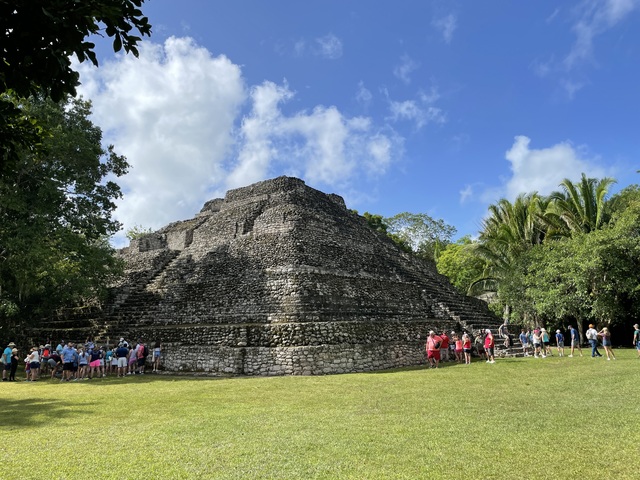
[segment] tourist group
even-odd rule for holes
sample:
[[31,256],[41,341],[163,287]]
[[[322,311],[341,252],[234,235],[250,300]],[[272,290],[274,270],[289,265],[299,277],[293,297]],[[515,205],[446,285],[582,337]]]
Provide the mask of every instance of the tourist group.
[[137,374],[144,374],[149,359],[154,373],[159,371],[161,358],[161,345],[159,341],[155,342],[151,348],[140,339],[135,344],[127,342],[123,337],[116,346],[97,346],[92,338],[88,338],[84,344],[76,344],[62,340],[54,350],[50,343],[31,348],[30,352],[23,359],[13,341],[3,351],[2,359],[3,369],[3,381],[16,381],[16,374],[19,363],[24,362],[26,381],[36,381],[41,377],[58,378],[62,381],[74,381],[87,380],[106,377],[110,375],[121,377]]
[[[465,331],[461,335],[452,330],[450,337],[444,330],[439,334],[431,329],[425,346],[429,368],[437,368],[441,362],[454,361],[460,363],[470,364],[472,355],[476,356],[490,364],[495,364],[495,339],[491,329],[481,330],[473,337]],[[543,358],[553,355],[552,347],[556,349],[558,356],[565,357],[565,336],[561,330],[556,330],[554,337],[544,327],[537,327],[531,330],[523,329],[518,337],[524,357]],[[585,334],[591,348],[591,358],[603,357],[598,348],[600,342],[608,361],[617,359],[612,349],[611,334],[607,326],[598,331],[591,323]],[[579,333],[574,327],[570,325],[567,332],[570,349],[569,357],[573,357],[576,349],[579,355],[583,357]],[[508,331],[508,326],[506,322],[498,328],[498,334],[504,341],[505,347],[509,348],[512,344],[512,338]],[[634,324],[633,344],[640,359],[640,325]]]

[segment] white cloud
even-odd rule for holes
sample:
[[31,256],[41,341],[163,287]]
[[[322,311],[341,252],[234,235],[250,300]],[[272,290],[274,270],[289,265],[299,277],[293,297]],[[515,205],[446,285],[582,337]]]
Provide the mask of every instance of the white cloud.
[[464,189],[459,192],[460,196],[460,204],[464,204],[468,199],[472,197],[473,193],[473,189],[471,185],[467,185]]
[[[402,153],[402,139],[386,127],[375,126],[368,117],[347,117],[335,107],[318,106],[289,115],[283,113],[280,106],[297,96],[285,81],[281,86],[269,81],[247,88],[240,67],[223,55],[215,57],[191,39],[171,37],[162,45],[142,42],[138,59],[122,55],[98,69],[78,64],[83,84],[79,92],[93,102],[93,121],[103,129],[106,142],[115,144],[117,152],[126,156],[131,166],[130,173],[117,180],[125,194],[114,216],[128,229],[135,225],[156,229],[172,221],[193,217],[207,200],[223,194],[228,189],[283,174],[295,175],[312,184],[351,189],[350,182],[361,175],[382,175]],[[123,233],[116,238],[117,245],[123,244]]]
[[125,194],[115,215],[128,229],[136,224],[155,229],[173,220],[189,216],[198,211],[212,187],[218,185],[224,173],[224,161],[233,146],[233,125],[246,94],[240,68],[224,56],[213,57],[207,50],[196,45],[191,39],[171,37],[162,45],[142,42],[139,59],[122,55],[97,70],[81,64],[82,95],[92,100],[95,121],[105,132],[105,140],[115,144],[117,151],[127,157],[131,167],[129,174],[118,180]]
[[453,34],[457,27],[457,17],[453,14],[449,14],[445,16],[434,20],[433,20],[432,24],[442,35],[444,40],[447,44],[451,43],[453,38]]
[[537,149],[530,149],[531,140],[525,136],[516,136],[511,148],[505,153],[505,157],[511,164],[512,176],[505,183],[501,194],[512,200],[516,198],[518,194],[536,191],[541,194],[546,195],[557,189],[563,179],[568,178],[573,181],[578,181],[582,173],[586,173],[590,177],[600,178],[606,176],[606,172],[596,165],[596,159],[586,157],[586,152],[582,149],[574,147],[570,142],[562,142],[547,148]]
[[244,185],[271,175],[272,170],[278,168],[293,175],[301,176],[310,182],[331,185],[342,185],[359,172],[370,173],[372,169],[382,174],[401,150],[401,141],[393,135],[376,130],[369,119],[362,117],[347,118],[334,107],[317,106],[310,112],[303,111],[289,117],[283,115],[278,105],[289,101],[295,94],[285,85],[279,86],[270,81],[252,88],[253,111],[242,121],[241,136],[242,147],[235,167],[229,176],[228,187]]
[[365,87],[363,82],[361,80],[358,85],[358,89],[356,93],[356,101],[364,107],[367,108],[371,102],[373,97],[371,92]]
[[395,66],[393,70],[393,74],[405,84],[409,84],[411,81],[411,74],[419,67],[419,63],[418,63],[413,60],[406,54],[401,57],[399,65]]
[[435,123],[439,124],[446,123],[447,119],[444,110],[432,104],[439,100],[439,95],[434,86],[429,93],[418,92],[418,100],[413,100],[395,101],[388,98],[388,92],[384,91],[389,103],[389,108],[390,114],[388,118],[391,122],[408,121],[413,122],[418,130],[431,123]]
[[316,39],[316,54],[328,59],[337,59],[341,57],[343,53],[343,46],[342,42],[338,37],[331,33]]
[[615,26],[626,18],[640,6],[640,0],[584,0],[577,9],[578,18],[572,29],[575,34],[576,38],[571,50],[564,60],[564,65],[570,70],[581,62],[592,59],[593,43],[595,38]]

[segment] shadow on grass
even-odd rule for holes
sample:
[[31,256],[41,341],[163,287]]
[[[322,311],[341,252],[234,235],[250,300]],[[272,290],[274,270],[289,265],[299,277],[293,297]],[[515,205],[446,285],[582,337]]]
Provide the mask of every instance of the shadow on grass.
[[69,417],[76,417],[79,415],[91,415],[101,406],[97,403],[89,403],[79,407],[78,402],[61,400],[28,398],[17,400],[8,400],[0,398],[0,417],[4,426],[9,427],[17,427],[38,426],[44,424],[61,421]]

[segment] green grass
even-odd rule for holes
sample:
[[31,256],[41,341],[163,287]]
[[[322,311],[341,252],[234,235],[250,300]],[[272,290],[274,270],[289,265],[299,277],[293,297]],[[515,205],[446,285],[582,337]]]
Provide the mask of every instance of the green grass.
[[1,479],[30,479],[227,478],[234,479],[265,478],[294,479],[301,478],[408,479],[437,478],[501,479],[592,478],[638,478],[640,434],[640,361],[633,350],[616,350],[618,361],[591,358],[499,359],[494,366],[479,362],[468,366],[452,364],[438,370],[414,369],[332,376],[212,379],[145,375],[121,379],[111,378],[79,382],[3,382],[0,397]]

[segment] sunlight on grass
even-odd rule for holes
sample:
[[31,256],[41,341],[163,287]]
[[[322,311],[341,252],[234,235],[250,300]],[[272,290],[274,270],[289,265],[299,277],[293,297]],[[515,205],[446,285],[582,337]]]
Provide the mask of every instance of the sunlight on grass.
[[637,429],[640,361],[633,350],[619,350],[617,362],[589,358],[501,359],[495,364],[450,365],[437,370],[417,369],[319,377],[241,378],[220,379],[150,376],[121,379],[112,378],[80,383],[39,382],[4,384],[0,407],[3,472],[12,472],[10,478],[120,478],[328,478],[452,478],[468,476],[475,478],[637,478],[636,470],[639,435]]

